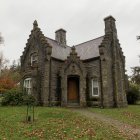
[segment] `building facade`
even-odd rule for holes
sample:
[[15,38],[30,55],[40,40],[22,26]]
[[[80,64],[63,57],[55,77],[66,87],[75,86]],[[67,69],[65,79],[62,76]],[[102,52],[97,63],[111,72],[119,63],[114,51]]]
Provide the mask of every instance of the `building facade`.
[[29,94],[33,94],[37,100],[39,104],[47,106],[57,105],[64,106],[82,106],[80,107],[88,106],[111,107],[120,107],[127,106],[126,94],[125,87],[125,56],[124,56],[117,36],[117,32],[115,23],[115,19],[111,16],[104,18],[105,26],[105,34],[102,36],[92,40],[70,47],[66,44],[66,32],[64,29],[60,29],[55,32],[55,40],[49,38],[44,36],[44,35],[38,26],[37,21],[34,21],[32,30],[28,40],[25,48],[21,57],[21,71],[22,79],[21,84],[24,90]]

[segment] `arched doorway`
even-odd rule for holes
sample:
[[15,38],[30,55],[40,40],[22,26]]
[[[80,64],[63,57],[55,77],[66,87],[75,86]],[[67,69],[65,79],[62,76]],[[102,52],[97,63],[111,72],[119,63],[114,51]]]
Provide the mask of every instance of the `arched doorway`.
[[68,76],[67,83],[67,100],[68,104],[79,104],[79,77],[74,76],[70,76],[69,78]]

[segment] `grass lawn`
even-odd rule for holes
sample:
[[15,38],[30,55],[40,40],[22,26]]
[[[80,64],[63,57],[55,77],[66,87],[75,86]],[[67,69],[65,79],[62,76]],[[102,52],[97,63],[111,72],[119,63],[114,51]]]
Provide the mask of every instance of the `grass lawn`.
[[129,124],[134,125],[138,127],[140,127],[140,105],[130,105],[126,108],[121,108],[105,109],[93,108],[89,108],[89,110],[94,112],[102,114],[118,120]]
[[[63,108],[45,107],[36,107],[35,110],[35,122],[33,123],[27,123],[25,122],[26,112],[26,107],[0,107],[0,140],[75,140],[79,139],[80,140],[121,140],[125,139],[114,127],[103,123],[96,120],[91,120],[77,114],[73,112],[68,109]],[[95,112],[98,112],[97,108]]]

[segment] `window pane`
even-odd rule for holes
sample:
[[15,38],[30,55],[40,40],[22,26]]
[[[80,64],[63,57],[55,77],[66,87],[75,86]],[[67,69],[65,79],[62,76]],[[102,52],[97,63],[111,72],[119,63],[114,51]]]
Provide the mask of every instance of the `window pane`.
[[27,80],[27,89],[29,86],[29,80]]
[[29,94],[31,94],[31,78],[28,78],[24,80],[24,85],[25,91]]
[[38,59],[37,53],[35,53],[31,55],[31,66],[35,64],[33,63],[36,63]]
[[28,80],[28,88],[30,88],[30,80]]
[[92,79],[92,96],[99,96],[99,84],[97,79]]
[[24,83],[24,87],[27,87],[27,80],[25,78]]
[[98,87],[98,81],[94,80],[93,81],[93,85],[94,87]]
[[93,93],[94,95],[98,95],[98,88],[93,88]]

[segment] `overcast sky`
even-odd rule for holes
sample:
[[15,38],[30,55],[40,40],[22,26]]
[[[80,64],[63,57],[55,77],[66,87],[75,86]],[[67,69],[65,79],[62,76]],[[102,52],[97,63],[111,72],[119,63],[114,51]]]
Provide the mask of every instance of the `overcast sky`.
[[31,30],[33,28],[32,24],[35,19],[38,21],[39,26],[45,35],[49,37],[54,39],[54,32],[60,28],[64,28],[67,32],[67,44],[71,46],[87,41],[100,36],[104,35],[104,23],[103,19],[109,15],[111,15],[116,19],[116,23],[119,40],[125,56],[126,56],[126,68],[130,73],[130,67],[140,65],[138,57],[140,53],[140,41],[136,41],[136,36],[140,34],[140,0],[0,0],[0,31],[5,41],[4,46],[0,46],[0,50],[3,50],[5,57],[11,61],[15,59],[19,59],[23,51]]

